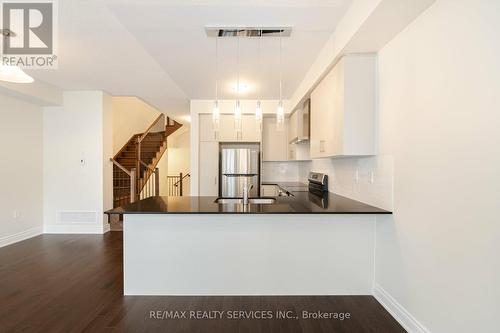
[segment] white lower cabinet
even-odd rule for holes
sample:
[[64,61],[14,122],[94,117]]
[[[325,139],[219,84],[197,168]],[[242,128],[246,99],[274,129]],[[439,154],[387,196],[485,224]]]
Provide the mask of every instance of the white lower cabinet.
[[349,55],[343,57],[311,93],[311,111],[310,158],[345,156],[353,156],[372,155],[376,154],[375,147],[375,125],[376,59],[374,55]]
[[219,167],[219,142],[200,142],[199,151],[199,196],[218,196],[218,189]]

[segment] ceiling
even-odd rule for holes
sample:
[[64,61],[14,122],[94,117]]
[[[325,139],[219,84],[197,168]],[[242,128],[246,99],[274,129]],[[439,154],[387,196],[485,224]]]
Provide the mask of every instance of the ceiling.
[[[102,89],[113,95],[129,95],[138,96],[166,113],[179,116],[187,114],[190,99],[215,99],[215,39],[206,37],[205,26],[289,26],[293,28],[291,37],[282,39],[283,99],[289,99],[333,31],[352,0],[255,0],[251,1],[225,0],[59,0],[59,69],[50,71],[37,70],[29,72],[37,79],[45,81],[64,89]],[[240,38],[240,81],[247,85],[247,92],[240,95],[242,99],[279,99],[279,38]],[[219,43],[219,98],[234,98],[238,95],[234,90],[238,73],[237,58],[237,38],[220,38]]]

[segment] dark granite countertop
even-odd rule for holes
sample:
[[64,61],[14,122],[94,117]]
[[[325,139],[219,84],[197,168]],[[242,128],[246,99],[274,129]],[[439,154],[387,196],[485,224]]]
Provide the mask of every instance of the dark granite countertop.
[[263,180],[262,185],[274,185],[278,186],[284,191],[288,193],[299,192],[307,192],[308,190],[308,185],[304,183],[300,182],[293,182],[273,181],[264,181]]
[[219,204],[214,201],[218,198],[210,196],[156,197],[152,197],[129,204],[106,212],[108,214],[216,214],[233,214],[237,213],[264,214],[391,214],[391,212],[356,201],[336,194],[330,193],[327,198],[323,199],[308,192],[294,192],[293,196],[277,197],[275,203],[271,204],[252,204],[245,206],[241,204]]

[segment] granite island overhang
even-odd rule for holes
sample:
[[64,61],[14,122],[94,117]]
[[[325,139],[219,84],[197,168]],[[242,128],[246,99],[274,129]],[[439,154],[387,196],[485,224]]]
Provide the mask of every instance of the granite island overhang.
[[380,214],[391,214],[391,212],[333,194],[321,200],[302,191],[291,197],[277,197],[275,203],[242,205],[217,203],[215,197],[152,197],[107,212],[107,214],[124,214],[124,295],[371,295],[374,273],[374,249],[376,216]]

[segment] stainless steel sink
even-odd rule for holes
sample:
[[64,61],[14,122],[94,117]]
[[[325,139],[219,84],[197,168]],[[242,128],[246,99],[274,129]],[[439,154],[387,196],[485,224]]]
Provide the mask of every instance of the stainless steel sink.
[[[271,204],[275,203],[276,199],[275,198],[271,198],[265,197],[267,198],[262,197],[262,198],[248,198],[249,204]],[[215,200],[216,203],[223,204],[243,204],[243,198],[219,198]]]

